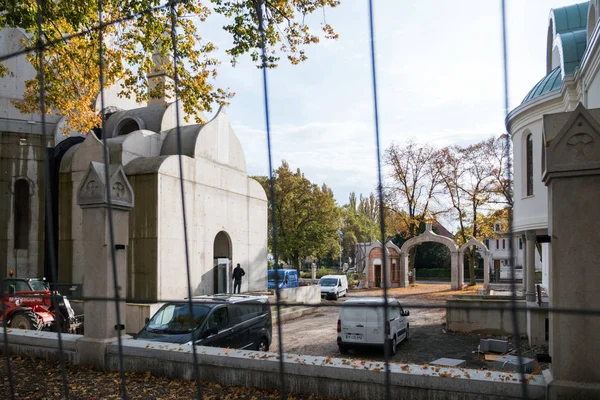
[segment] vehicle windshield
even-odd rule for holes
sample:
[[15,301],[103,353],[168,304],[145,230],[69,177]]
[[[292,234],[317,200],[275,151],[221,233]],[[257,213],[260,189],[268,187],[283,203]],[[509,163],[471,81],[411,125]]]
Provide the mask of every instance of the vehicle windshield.
[[45,291],[49,289],[48,283],[42,280],[30,280],[29,282],[31,286],[32,290],[37,291]]
[[323,278],[319,281],[319,285],[328,287],[335,286],[338,284],[338,279],[332,278]]
[[[268,271],[268,281],[273,282],[275,282],[275,271]],[[279,282],[283,282],[285,278],[285,273],[283,272],[278,272],[277,274],[277,278]]]
[[207,306],[198,304],[193,304],[193,318],[191,318],[189,304],[182,303],[180,304],[167,304],[156,313],[149,322],[146,328],[149,332],[172,334],[181,334],[190,332],[201,326],[206,316],[209,312],[211,308]]

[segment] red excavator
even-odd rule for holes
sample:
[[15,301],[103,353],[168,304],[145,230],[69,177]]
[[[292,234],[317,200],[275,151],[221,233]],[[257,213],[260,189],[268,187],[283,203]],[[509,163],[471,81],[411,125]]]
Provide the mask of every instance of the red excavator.
[[3,325],[2,318],[6,318],[7,326],[12,328],[36,330],[49,329],[57,332],[60,322],[61,332],[83,334],[83,315],[76,316],[67,298],[56,291],[52,291],[46,279],[14,278],[10,277],[2,280],[3,301],[0,305],[5,310],[0,315],[0,324]]

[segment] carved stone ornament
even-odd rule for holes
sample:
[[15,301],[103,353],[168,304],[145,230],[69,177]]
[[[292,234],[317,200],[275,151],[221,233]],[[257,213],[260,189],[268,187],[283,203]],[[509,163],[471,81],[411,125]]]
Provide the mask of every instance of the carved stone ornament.
[[544,115],[544,132],[545,140],[543,148],[543,164],[544,168],[543,179],[546,182],[553,177],[596,174],[600,172],[600,109],[587,109],[580,103],[573,112]]
[[[96,162],[91,162],[84,178],[78,188],[77,204],[83,208],[98,207],[107,207],[109,203],[107,195],[107,186],[105,176],[105,164]],[[132,189],[124,172],[123,167],[120,165],[109,165],[109,174],[110,204],[112,208],[126,210],[133,208],[134,204],[134,194]]]

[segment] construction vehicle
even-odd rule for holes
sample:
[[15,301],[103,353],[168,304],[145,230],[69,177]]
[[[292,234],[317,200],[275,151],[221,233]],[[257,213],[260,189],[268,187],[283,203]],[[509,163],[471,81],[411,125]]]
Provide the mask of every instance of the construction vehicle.
[[44,329],[56,331],[60,328],[63,333],[83,333],[83,315],[76,316],[67,298],[56,291],[51,290],[49,284],[45,279],[15,278],[10,277],[2,280],[4,312],[0,317],[7,318],[7,326],[17,329],[43,330]]

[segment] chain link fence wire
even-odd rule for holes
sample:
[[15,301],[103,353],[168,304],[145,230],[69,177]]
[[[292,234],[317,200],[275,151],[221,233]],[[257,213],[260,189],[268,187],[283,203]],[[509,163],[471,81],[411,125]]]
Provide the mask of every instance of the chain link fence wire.
[[[515,262],[511,262],[511,314],[514,332],[513,335],[517,350],[518,373],[519,373],[521,381],[522,395],[524,399],[529,398],[528,393],[528,388],[526,382],[522,355],[521,340],[516,307],[517,307],[515,269]],[[506,6],[506,0],[501,0],[502,51],[503,63],[503,80],[505,117],[507,117],[509,112],[508,62],[507,43]],[[506,170],[507,178],[511,185],[513,181],[512,176],[512,149],[510,136],[506,134],[505,139],[506,143],[505,148]],[[515,252],[513,243],[513,210],[512,205],[508,209],[508,230],[509,256],[511,260],[515,260]],[[522,291],[525,292],[525,286]]]
[[[277,242],[277,225],[275,209],[275,191],[273,177],[272,149],[270,120],[268,86],[267,73],[267,57],[266,50],[267,42],[263,17],[263,9],[261,0],[255,0],[258,25],[261,41],[261,64],[263,85],[265,122],[267,141],[267,152],[269,172],[269,192],[271,205],[269,206],[271,214],[272,249],[275,271],[279,265]],[[274,272],[278,337],[280,380],[280,384],[281,400],[287,399],[283,350],[283,337],[281,325],[281,296],[279,284],[279,274]]]
[[[173,74],[175,98],[177,146],[179,172],[180,176],[179,182],[180,186],[184,239],[188,301],[189,312],[192,317],[192,321],[195,321],[192,297],[190,262],[187,225],[186,208],[184,183],[183,168],[183,156],[181,131],[180,124],[179,97],[179,89],[178,58],[176,28],[177,24],[176,4],[173,2],[169,2],[171,27],[170,33],[173,50],[173,62],[174,70]],[[200,370],[196,346],[192,344],[194,374],[194,378],[196,383],[197,397],[199,400],[203,399]]]
[[[175,103],[179,104],[179,80],[178,67],[180,62],[177,45],[177,6],[184,1],[173,1],[110,21],[103,21],[103,0],[98,0],[98,26],[54,40],[43,41],[43,0],[36,0],[37,10],[37,42],[13,53],[0,55],[0,62],[36,51],[40,68],[38,72],[42,139],[44,149],[48,146],[49,140],[46,127],[45,83],[43,66],[45,49],[81,36],[97,33],[99,42],[98,61],[100,84],[100,106],[102,129],[105,125],[104,70],[104,29],[112,25],[136,19],[146,14],[168,9],[170,16],[170,34],[173,53]],[[375,24],[373,0],[368,0],[370,52],[368,56],[371,64],[374,116],[374,132],[377,161],[377,193],[379,200],[381,244],[386,242],[383,206],[384,202],[382,175],[377,81]],[[508,309],[512,316],[519,371],[523,398],[528,399],[528,388],[522,361],[522,347],[517,313],[527,311],[600,316],[600,309],[580,309],[549,307],[544,309],[521,306],[517,303],[514,262],[511,266],[511,305]],[[271,204],[275,202],[272,155],[272,136],[270,119],[264,11],[264,1],[255,0],[255,8],[261,42],[262,77],[269,177],[269,191]],[[122,330],[120,307],[122,303],[150,304],[155,302],[137,298],[124,298],[119,295],[119,283],[117,277],[114,229],[110,185],[106,184],[110,250],[114,288],[114,297],[80,296],[83,301],[112,303],[115,307],[117,323],[115,329]],[[277,319],[279,363],[279,389],[283,400],[288,399],[286,380],[281,312],[281,307],[365,307],[365,305],[324,303],[318,304],[308,304],[282,301],[278,274],[274,274],[275,284],[275,304]],[[175,107],[178,162],[185,251],[187,287],[187,302],[193,319],[193,305],[203,301],[193,299],[192,292],[186,209],[182,143],[181,118],[179,107]],[[504,104],[506,116],[509,110],[507,33],[505,0],[500,0],[502,33]],[[3,318],[3,351],[11,400],[16,398],[14,379],[11,366],[7,319]],[[64,398],[69,399],[69,383],[67,377],[60,317],[57,331],[62,392]],[[117,340],[119,351],[119,388],[121,397],[127,400],[127,379],[124,363],[122,336],[118,333]],[[417,309],[476,310],[487,308],[479,306],[434,305],[418,304],[405,301],[402,307]],[[196,383],[196,398],[203,399],[201,366],[196,346],[192,344],[193,358],[193,378]],[[274,265],[279,265],[276,215],[274,207],[270,206],[271,222],[269,228]],[[51,267],[53,284],[57,282],[54,228],[47,224],[46,233],[50,244],[48,256]],[[391,399],[390,349],[387,344],[384,348],[385,382],[385,399]],[[383,286],[383,304],[384,320],[389,321],[388,284],[388,268],[382,268]],[[511,184],[512,152],[510,135],[505,135],[506,144],[507,178]],[[106,135],[102,134],[105,180],[109,183],[109,152]],[[53,198],[50,193],[50,185],[45,185],[45,212],[52,222]],[[50,162],[47,152],[43,152],[44,180],[50,182]],[[508,242],[513,243],[512,218],[512,205],[508,220]],[[6,309],[4,284],[0,284],[2,310]],[[158,302],[181,302],[181,299],[159,299]],[[510,245],[509,250],[511,260],[515,258],[514,246]],[[385,249],[382,253],[383,263],[387,266],[387,255]],[[50,295],[54,307],[58,309],[56,296]],[[381,307],[375,304],[366,307]],[[218,300],[210,304],[220,304]]]
[[[106,134],[102,134],[104,173],[108,218],[108,227],[110,254],[113,278],[113,284],[114,296],[113,300],[116,314],[117,325],[115,328],[118,332],[117,337],[119,352],[119,361],[120,391],[123,399],[128,400],[127,392],[125,372],[123,356],[122,336],[120,332],[122,326],[121,321],[119,285],[118,279],[114,228],[113,209],[112,205],[109,164],[109,151]],[[104,43],[103,28],[98,30],[98,49],[99,86],[101,105],[100,109],[101,119],[101,129],[104,130],[105,124],[105,116],[104,111],[105,107],[104,90]],[[98,0],[98,21],[101,27],[103,19],[103,1]],[[40,90],[40,98],[44,99],[44,92]],[[39,68],[43,70],[41,63]]]
[[[382,176],[380,140],[379,115],[377,89],[377,80],[376,57],[374,27],[374,13],[373,0],[368,0],[369,16],[370,57],[371,64],[374,116],[375,142],[377,166],[377,191],[379,202],[379,213],[380,235],[382,246],[382,257],[384,266],[388,265],[385,245],[387,241],[385,225],[384,200]],[[384,347],[385,395],[386,400],[391,398],[390,365],[389,366],[390,352],[390,347],[385,342]],[[382,268],[383,282],[383,290],[384,318],[386,329],[389,322],[388,285],[388,281],[387,268]],[[392,340],[388,338],[389,332],[385,331],[385,341],[387,342]]]

